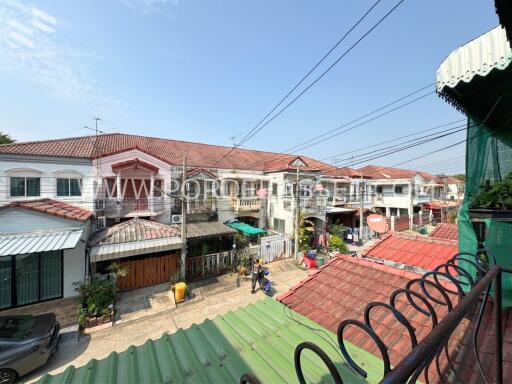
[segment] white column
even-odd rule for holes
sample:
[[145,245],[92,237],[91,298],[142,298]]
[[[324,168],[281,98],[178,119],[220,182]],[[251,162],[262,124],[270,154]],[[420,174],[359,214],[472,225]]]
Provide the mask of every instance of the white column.
[[122,206],[123,195],[121,177],[121,170],[119,170],[116,175],[116,190],[117,202],[119,202],[119,204],[117,204],[117,212],[118,216],[121,216]]
[[152,213],[153,211],[154,205],[153,207],[154,187],[154,183],[155,179],[154,174],[155,173],[151,172],[150,177],[150,188],[149,195],[150,193],[149,200],[149,209]]
[[116,175],[116,191],[117,199],[120,200],[123,198],[122,191],[121,174],[121,170],[119,170]]

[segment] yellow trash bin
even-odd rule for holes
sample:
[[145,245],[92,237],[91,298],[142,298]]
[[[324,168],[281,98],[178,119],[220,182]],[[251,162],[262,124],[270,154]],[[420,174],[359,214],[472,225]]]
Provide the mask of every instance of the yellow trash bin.
[[182,282],[175,284],[175,298],[176,302],[184,301],[185,297],[186,284]]

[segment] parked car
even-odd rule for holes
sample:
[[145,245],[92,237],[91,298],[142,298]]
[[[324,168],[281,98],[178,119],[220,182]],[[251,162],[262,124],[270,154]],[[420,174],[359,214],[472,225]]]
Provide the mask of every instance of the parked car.
[[6,316],[0,316],[0,384],[11,383],[18,378],[44,365],[52,354],[56,351],[59,337],[60,327],[53,312],[34,316],[30,315]]

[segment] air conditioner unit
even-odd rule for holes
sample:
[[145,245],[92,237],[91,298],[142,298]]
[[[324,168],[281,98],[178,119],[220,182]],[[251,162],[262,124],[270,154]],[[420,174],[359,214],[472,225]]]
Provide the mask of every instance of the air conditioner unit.
[[106,227],[106,217],[104,216],[101,216],[97,217],[97,229],[100,230],[105,229]]
[[172,224],[180,224],[182,221],[182,215],[180,214],[174,214],[171,216],[171,220]]

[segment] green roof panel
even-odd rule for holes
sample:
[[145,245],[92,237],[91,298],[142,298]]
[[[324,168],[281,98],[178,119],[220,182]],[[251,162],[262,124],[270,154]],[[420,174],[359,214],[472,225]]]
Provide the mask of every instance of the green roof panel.
[[266,232],[265,230],[258,228],[252,226],[242,222],[234,222],[230,223],[228,222],[225,224],[230,227],[240,231],[245,234],[249,236],[265,234]]
[[[69,367],[61,374],[42,376],[40,384],[70,383],[237,383],[243,373],[251,373],[263,383],[287,383],[297,381],[293,360],[295,347],[301,342],[309,341],[318,345],[327,353],[336,365],[344,381],[350,383],[365,383],[366,381],[351,371],[343,360],[334,334],[310,320],[292,311],[273,299],[267,298],[259,302],[204,322],[186,329],[179,329],[175,334],[165,334],[158,340],[150,340],[138,347],[132,346],[122,353],[112,352],[106,359],[90,361],[81,368]],[[307,350],[302,353],[304,375],[307,381],[316,383],[333,382],[327,368],[316,355]],[[368,373],[368,382],[378,382],[382,375],[383,364],[378,358],[346,342],[351,355]]]

